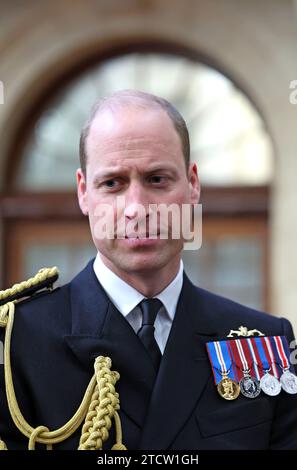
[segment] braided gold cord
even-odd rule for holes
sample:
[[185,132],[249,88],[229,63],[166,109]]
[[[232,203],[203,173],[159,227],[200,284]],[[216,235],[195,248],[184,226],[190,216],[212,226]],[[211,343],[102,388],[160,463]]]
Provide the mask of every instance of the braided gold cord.
[[83,428],[79,446],[79,450],[95,450],[102,449],[103,442],[107,440],[109,436],[109,431],[111,427],[113,418],[117,409],[119,409],[119,397],[114,386],[119,378],[119,374],[110,370],[111,366],[111,362],[110,358],[101,356],[95,359],[95,374],[97,382],[87,416]]
[[11,296],[21,292],[44,281],[49,278],[59,274],[58,268],[56,266],[51,268],[43,268],[39,270],[37,274],[33,277],[27,280],[20,283],[14,285],[10,288],[5,290],[0,291],[0,301],[5,299]]
[[[11,337],[13,327],[15,308],[14,300],[0,307],[0,326],[6,328],[4,351],[4,369],[6,393],[9,410],[14,423],[21,433],[29,438],[29,450],[35,450],[35,442],[45,444],[48,450],[52,450],[52,445],[64,441],[76,431],[85,419],[79,445],[79,450],[95,450],[102,449],[103,444],[108,438],[113,419],[115,420],[116,432],[116,443],[113,447],[114,450],[127,448],[122,443],[122,434],[120,418],[117,412],[120,407],[118,394],[115,390],[115,385],[120,376],[118,372],[110,370],[112,365],[111,358],[100,356],[94,361],[95,373],[90,381],[82,401],[74,416],[62,427],[51,432],[46,426],[31,427],[22,415],[18,405],[15,393],[12,375],[10,356]],[[6,297],[13,295],[12,289],[22,285],[24,290],[28,288],[28,283],[21,283],[6,291],[2,291],[1,294],[9,292]],[[7,450],[6,443],[0,439],[0,450]],[[56,267],[52,271],[47,269],[47,276],[55,273]],[[35,278],[36,283],[41,282],[40,276],[37,281],[38,274]]]
[[3,450],[8,450],[6,445],[4,441],[0,439],[0,451]]
[[9,304],[6,304],[0,307],[0,327],[6,328],[5,327],[7,326],[8,318],[9,308]]

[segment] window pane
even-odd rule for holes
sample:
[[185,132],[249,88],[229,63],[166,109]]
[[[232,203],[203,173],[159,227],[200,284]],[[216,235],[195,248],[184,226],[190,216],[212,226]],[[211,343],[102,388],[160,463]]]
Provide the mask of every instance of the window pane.
[[222,74],[211,68],[183,57],[163,54],[132,53],[108,60],[83,73],[54,96],[50,104],[43,110],[25,147],[23,157],[17,173],[16,186],[21,189],[38,190],[73,189],[75,185],[75,171],[78,166],[78,147],[80,131],[89,113],[91,106],[98,98],[124,88],[136,88],[165,97],[179,109],[188,123],[192,150],[192,159],[198,162],[201,181],[211,185],[267,185],[272,179],[272,143],[261,118],[246,96],[228,79]]
[[96,256],[96,250],[93,244],[89,244],[73,245],[65,243],[66,244],[55,244],[51,243],[41,244],[36,243],[36,244],[27,245],[25,252],[24,273],[24,280],[34,275],[42,267],[51,267],[56,265],[60,272],[58,281],[54,286],[62,285],[70,281],[80,270],[84,268],[87,263],[92,257]]
[[198,252],[184,251],[183,258],[185,265],[185,269],[194,284],[228,298],[257,309],[265,309],[263,296],[264,286],[263,266],[264,262],[263,245],[263,240],[255,237],[240,239],[231,236],[225,239],[208,241],[204,240],[202,247]]

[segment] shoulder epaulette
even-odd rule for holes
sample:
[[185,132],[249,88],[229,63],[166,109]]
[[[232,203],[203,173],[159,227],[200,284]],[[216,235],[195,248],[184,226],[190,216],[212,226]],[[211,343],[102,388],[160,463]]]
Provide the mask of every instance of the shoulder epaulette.
[[55,281],[59,278],[59,272],[57,267],[53,267],[51,268],[43,268],[39,270],[35,276],[27,280],[20,283],[14,285],[10,288],[0,291],[0,306],[1,306],[7,303],[19,300],[25,297],[28,297],[44,289],[51,290]]

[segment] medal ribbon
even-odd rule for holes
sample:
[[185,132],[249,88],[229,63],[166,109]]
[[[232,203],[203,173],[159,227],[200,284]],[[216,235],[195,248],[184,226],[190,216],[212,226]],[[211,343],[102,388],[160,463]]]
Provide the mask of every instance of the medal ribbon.
[[247,339],[237,339],[230,342],[230,346],[232,350],[237,368],[239,368],[238,372],[239,382],[243,377],[245,375],[244,372],[248,372],[249,375],[258,377],[254,367],[253,361],[253,357],[248,344]]
[[280,336],[282,343],[285,354],[288,359],[289,365],[294,371],[294,368],[290,361],[290,350],[287,338],[284,336]]
[[228,346],[228,341],[217,341],[215,342],[211,342],[206,344],[208,353],[212,368],[216,385],[222,380],[222,376],[225,375],[234,380],[235,379],[234,372],[232,366],[232,360],[230,352]]
[[263,372],[270,369],[271,365],[268,360],[266,354],[266,353],[261,340],[261,337],[253,337],[252,339],[251,337],[251,342],[253,349],[254,352],[257,358],[258,364],[262,370]]
[[291,354],[287,338],[284,336],[280,336],[282,343],[286,358],[287,358],[289,366],[291,372],[295,375],[296,373],[294,366],[290,360],[290,354]]
[[253,346],[253,349],[258,361],[258,365],[262,368],[262,374],[270,369],[275,377],[279,379],[279,374],[276,367],[276,363],[269,339],[268,337],[255,337],[250,339]]
[[247,345],[249,349],[252,358],[253,364],[253,369],[256,377],[259,381],[262,376],[263,376],[263,372],[261,369],[259,370],[260,359],[258,354],[259,353],[255,352],[253,344],[251,340],[251,338],[247,338]]
[[271,342],[272,337],[263,337],[261,338],[262,342],[265,342],[267,348],[268,354],[269,359],[270,357],[270,362],[272,369],[273,375],[278,379],[280,376],[277,366],[277,362],[276,357],[274,353],[273,348]]
[[284,347],[283,340],[286,341],[285,337],[275,336],[271,338],[273,342],[274,343],[277,355],[280,361],[280,363],[282,370],[285,370],[290,368],[290,364]]

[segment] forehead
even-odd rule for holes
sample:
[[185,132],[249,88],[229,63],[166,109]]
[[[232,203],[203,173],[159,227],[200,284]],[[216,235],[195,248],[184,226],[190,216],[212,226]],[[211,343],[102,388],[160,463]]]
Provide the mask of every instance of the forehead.
[[86,151],[88,158],[94,154],[108,152],[125,151],[149,150],[150,147],[168,148],[169,153],[175,148],[175,152],[182,152],[181,140],[171,120],[167,114],[163,109],[145,107],[125,106],[114,110],[106,109],[99,112],[95,117],[90,127],[89,134],[86,143]]

